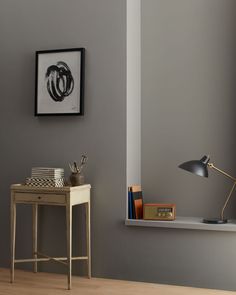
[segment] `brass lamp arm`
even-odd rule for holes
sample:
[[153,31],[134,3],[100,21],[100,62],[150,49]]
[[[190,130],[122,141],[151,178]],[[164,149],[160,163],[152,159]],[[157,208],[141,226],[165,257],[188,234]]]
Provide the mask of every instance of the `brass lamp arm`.
[[227,197],[221,212],[221,219],[224,220],[224,211],[228,203],[235,188],[236,184],[236,183],[235,181]]
[[232,187],[227,197],[222,209],[221,214],[221,220],[224,220],[224,211],[228,203],[235,188],[236,184],[236,178],[235,178],[224,171],[214,166],[213,163],[208,163],[208,166],[213,169],[219,172],[229,178],[233,180],[234,182]]
[[210,166],[208,167],[217,171],[222,174],[231,179],[235,182],[236,180],[236,178],[230,175],[224,171],[216,167],[215,167],[213,163],[209,163],[206,165]]

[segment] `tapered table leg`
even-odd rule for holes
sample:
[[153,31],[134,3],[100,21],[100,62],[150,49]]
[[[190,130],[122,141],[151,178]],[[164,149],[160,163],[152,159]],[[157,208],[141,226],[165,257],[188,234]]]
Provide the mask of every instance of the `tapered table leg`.
[[72,260],[72,206],[69,204],[67,204],[66,209],[66,224],[67,242],[67,256],[68,280],[68,290],[72,289],[71,288],[71,278]]
[[15,245],[16,227],[16,203],[14,201],[14,197],[12,193],[11,202],[11,276],[10,280],[12,284],[14,281],[14,272],[15,254]]
[[[38,204],[33,204],[32,207],[33,218],[33,222],[32,235],[33,239],[32,243],[33,247],[33,258],[36,259],[37,259],[37,255],[38,247],[37,248],[38,240]],[[37,273],[37,261],[34,261],[33,263],[33,267],[34,273]]]
[[90,215],[90,202],[86,203],[86,239],[87,255],[88,259],[87,260],[87,264],[88,278],[91,278],[91,232]]

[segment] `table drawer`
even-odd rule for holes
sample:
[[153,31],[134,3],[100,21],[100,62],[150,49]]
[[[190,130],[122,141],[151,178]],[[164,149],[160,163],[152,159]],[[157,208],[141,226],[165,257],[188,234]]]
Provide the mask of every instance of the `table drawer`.
[[40,193],[23,193],[17,192],[16,194],[15,192],[14,198],[16,202],[33,202],[51,204],[49,203],[56,204],[62,204],[66,203],[66,195],[62,194],[52,194],[46,193],[48,194]]

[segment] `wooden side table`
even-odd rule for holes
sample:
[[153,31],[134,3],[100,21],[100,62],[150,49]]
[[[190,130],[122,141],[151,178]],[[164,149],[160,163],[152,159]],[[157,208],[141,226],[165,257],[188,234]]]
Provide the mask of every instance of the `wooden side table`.
[[[34,268],[34,272],[37,272],[37,262],[53,260],[65,264],[67,267],[68,285],[68,289],[71,289],[72,260],[87,260],[88,279],[91,277],[91,250],[90,227],[90,190],[91,186],[89,184],[73,187],[51,188],[38,188],[17,184],[13,184],[11,187],[11,282],[14,283],[14,269],[15,263],[33,262]],[[38,205],[47,205],[64,206],[66,210],[67,253],[67,257],[50,257],[42,253],[38,252],[37,242],[38,216]],[[16,225],[16,205],[20,203],[23,204],[31,204],[33,209],[33,258],[27,259],[15,259],[15,247]],[[86,204],[86,236],[87,256],[79,257],[72,257],[72,206],[83,204]],[[44,257],[42,259],[38,256]]]

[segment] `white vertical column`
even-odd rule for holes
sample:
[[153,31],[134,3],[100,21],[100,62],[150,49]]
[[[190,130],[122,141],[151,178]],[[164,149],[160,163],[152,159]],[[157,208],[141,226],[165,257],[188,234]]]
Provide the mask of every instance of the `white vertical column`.
[[[134,184],[141,184],[141,0],[127,0],[127,157],[126,161],[127,181],[127,186]],[[126,213],[128,218],[128,205],[127,207]]]

